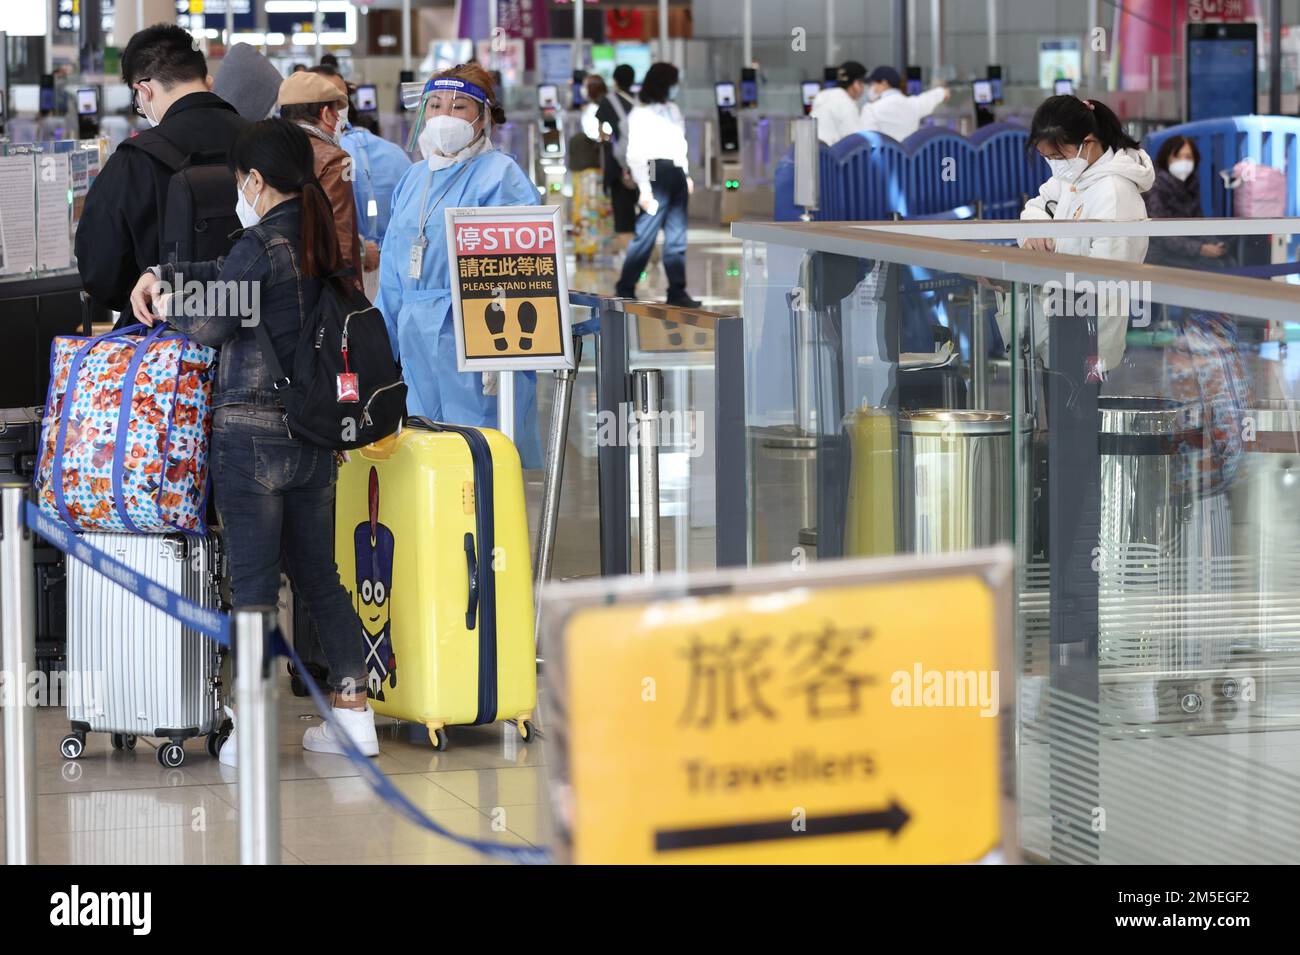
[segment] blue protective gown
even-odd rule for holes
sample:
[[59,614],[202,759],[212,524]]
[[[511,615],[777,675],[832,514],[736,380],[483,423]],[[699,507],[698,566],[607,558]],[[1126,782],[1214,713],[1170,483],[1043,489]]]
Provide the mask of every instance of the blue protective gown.
[[[358,230],[365,239],[378,243],[383,239],[390,217],[391,202],[395,188],[412,164],[410,158],[400,146],[376,136],[365,128],[352,126],[341,136],[341,146],[352,156],[354,170],[353,187],[357,212]],[[375,200],[375,216],[368,216],[369,202]]]
[[[447,423],[497,428],[497,397],[483,395],[480,372],[458,373],[444,211],[454,207],[537,205],[539,193],[517,163],[495,148],[473,158],[429,215],[423,231],[427,241],[419,280],[408,277],[411,249],[419,230],[421,195],[432,174],[427,203],[430,209],[464,163],[431,172],[426,161],[412,164],[393,194],[391,217],[381,245],[379,307],[383,314],[408,387],[408,413]],[[536,403],[536,374],[515,372],[516,442],[524,468],[541,467],[542,457]]]

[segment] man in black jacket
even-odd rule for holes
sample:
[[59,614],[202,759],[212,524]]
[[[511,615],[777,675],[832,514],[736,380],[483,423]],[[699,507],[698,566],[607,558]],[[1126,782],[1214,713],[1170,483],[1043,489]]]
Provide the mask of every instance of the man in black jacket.
[[134,34],[121,57],[122,80],[131,88],[133,108],[154,127],[124,142],[106,163],[89,192],[76,235],[75,250],[83,287],[97,304],[121,311],[130,319],[129,295],[141,273],[161,261],[159,229],[172,170],[137,147],[151,136],[167,142],[186,157],[195,153],[229,152],[237,133],[248,124],[229,104],[211,92],[206,61],[188,32],[174,25],[157,24]]

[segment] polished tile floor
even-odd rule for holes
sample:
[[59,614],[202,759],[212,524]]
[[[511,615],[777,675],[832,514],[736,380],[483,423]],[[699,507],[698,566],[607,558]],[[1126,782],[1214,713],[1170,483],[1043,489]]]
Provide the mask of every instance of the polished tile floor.
[[[38,847],[42,863],[101,864],[197,864],[238,862],[238,815],[235,771],[209,757],[198,742],[188,744],[186,762],[178,769],[161,768],[155,757],[157,740],[140,740],[135,751],[114,751],[106,734],[90,734],[84,755],[76,761],[64,759],[57,748],[68,727],[63,708],[44,708],[37,711]],[[381,720],[381,753],[375,763],[394,785],[434,820],[454,833],[507,844],[546,846],[552,835],[547,795],[545,738],[524,745],[513,727],[452,727],[450,748],[442,754],[431,748],[422,729]],[[305,752],[299,745],[303,731],[318,719],[309,701],[293,697],[284,678],[279,694],[281,847],[283,863],[482,863],[484,857],[408,822],[382,802],[346,758]],[[599,574],[595,445],[571,432],[554,572],[557,579]],[[723,229],[690,229],[688,271],[691,292],[709,308],[725,311],[739,307],[739,246]],[[608,264],[571,263],[571,287],[610,295],[618,273]],[[639,290],[642,299],[663,301],[665,285],[662,269],[654,265]],[[541,488],[541,471],[527,473],[530,520],[535,531]],[[672,521],[666,521],[666,547],[671,563]],[[544,423],[550,392],[545,385],[540,397]]]

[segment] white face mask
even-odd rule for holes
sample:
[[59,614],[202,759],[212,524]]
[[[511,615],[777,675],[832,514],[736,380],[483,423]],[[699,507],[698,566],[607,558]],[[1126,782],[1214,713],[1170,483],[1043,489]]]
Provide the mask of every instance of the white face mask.
[[444,114],[440,114],[430,118],[418,137],[418,144],[425,159],[429,159],[437,155],[452,156],[462,151],[476,137],[472,124],[460,118]]
[[1048,159],[1047,161],[1054,177],[1064,183],[1074,183],[1088,166],[1088,162],[1084,152],[1086,144],[1080,146],[1075,157],[1068,159]]
[[876,88],[868,86],[865,90],[865,95],[867,102],[874,102],[878,100],[880,96],[879,92]]
[[261,190],[255,195],[251,203],[245,197],[244,190],[251,177],[251,173],[243,183],[237,186],[238,194],[236,208],[236,214],[243,228],[248,228],[258,223],[262,216],[255,211],[256,204],[261,195]]
[[349,119],[349,106],[343,106],[338,111],[338,117],[335,129],[335,138],[340,140],[345,129],[348,125]]
[[1194,170],[1194,161],[1189,159],[1171,161],[1168,165],[1168,169],[1171,174],[1181,181],[1186,181],[1190,176]]
[[150,114],[150,102],[146,100],[137,91],[137,97],[141,110],[144,114],[144,118],[152,128],[160,125],[161,117],[156,118]]

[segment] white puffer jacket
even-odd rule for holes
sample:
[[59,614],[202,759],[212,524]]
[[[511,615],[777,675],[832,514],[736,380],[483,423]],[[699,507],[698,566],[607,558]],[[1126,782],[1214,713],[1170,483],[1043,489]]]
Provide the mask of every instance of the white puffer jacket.
[[[1150,189],[1155,179],[1154,165],[1142,149],[1125,149],[1118,151],[1108,150],[1083,172],[1074,184],[1066,184],[1052,176],[1041,186],[1038,196],[1030,200],[1021,214],[1021,220],[1093,221],[1142,221],[1148,218],[1142,193]],[[1142,263],[1146,255],[1149,240],[1144,236],[1110,236],[1103,237],[1063,238],[1055,240],[1055,251],[1059,253]],[[1128,315],[1108,314],[1104,312],[1097,317],[1099,369],[1117,369],[1124,354]],[[1036,343],[1040,348],[1046,340],[1046,326],[1040,301],[1036,310]],[[1049,213],[1048,204],[1055,202],[1054,208]]]

